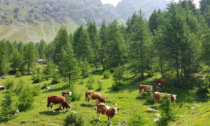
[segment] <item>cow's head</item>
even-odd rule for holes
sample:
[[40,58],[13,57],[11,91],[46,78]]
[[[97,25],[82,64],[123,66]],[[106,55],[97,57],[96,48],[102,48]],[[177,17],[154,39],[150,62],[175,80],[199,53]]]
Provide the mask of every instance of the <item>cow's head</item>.
[[69,96],[72,96],[73,93],[71,92],[69,92]]
[[113,107],[115,114],[116,115],[120,109],[116,107],[114,109]]
[[174,99],[175,101],[177,96],[177,95],[172,95]]

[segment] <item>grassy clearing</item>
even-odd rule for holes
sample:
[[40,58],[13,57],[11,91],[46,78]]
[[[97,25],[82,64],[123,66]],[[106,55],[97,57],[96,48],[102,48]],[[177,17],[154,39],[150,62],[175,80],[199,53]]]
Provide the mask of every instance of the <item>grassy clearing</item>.
[[[98,125],[107,125],[107,117],[104,115],[100,115],[101,119],[101,123],[97,119],[96,109],[94,110],[95,105],[95,101],[92,100],[90,106],[86,106],[86,103],[84,95],[87,89],[86,85],[89,78],[84,78],[82,85],[79,81],[75,86],[76,92],[79,92],[82,96],[80,100],[75,102],[72,102],[70,111],[64,112],[55,112],[47,111],[47,97],[50,95],[61,95],[61,91],[69,91],[68,87],[67,82],[60,80],[61,82],[57,84],[54,84],[55,88],[50,90],[44,89],[41,90],[42,93],[38,96],[36,96],[32,109],[26,112],[20,112],[20,114],[16,116],[16,118],[6,123],[0,123],[0,125],[18,126],[21,125],[29,126],[33,125],[40,126],[57,126],[64,125],[64,121],[68,114],[73,110],[78,111],[76,112],[81,113],[85,121],[85,126]],[[112,126],[118,125],[120,121],[129,121],[135,115],[141,115],[146,122],[146,125],[151,126],[158,125],[152,121],[157,117],[153,117],[155,113],[148,113],[147,110],[149,108],[155,108],[160,115],[160,111],[159,104],[156,108],[155,105],[145,105],[145,97],[139,97],[138,90],[139,84],[143,84],[154,85],[154,77],[148,79],[144,81],[140,82],[135,79],[128,73],[125,74],[122,86],[119,87],[119,91],[112,91],[112,86],[113,82],[112,77],[108,79],[103,78],[102,72],[98,72],[93,75],[95,80],[92,91],[97,91],[99,87],[96,80],[103,80],[102,90],[100,92],[103,96],[108,98],[109,103],[105,103],[111,106],[120,108],[119,114],[115,116],[112,120]],[[209,103],[208,99],[204,100],[199,99],[195,100],[195,93],[199,86],[195,84],[189,83],[194,86],[190,86],[186,85],[186,89],[179,89],[175,87],[171,86],[169,90],[166,90],[171,93],[178,94],[177,101],[177,106],[178,110],[176,114],[178,116],[174,122],[171,122],[168,124],[174,126],[179,124],[183,126],[188,125],[210,125],[210,112]],[[24,79],[23,80],[25,84],[34,85],[40,85],[40,87],[46,83],[50,86],[51,80],[50,80],[35,84],[32,84],[31,76],[23,76],[22,78],[16,78],[12,75],[7,77],[14,81],[16,85],[20,79]],[[0,104],[2,100],[5,90],[0,93]],[[15,93],[14,94],[13,99],[17,102],[17,97]],[[7,81],[0,79],[0,83],[4,84]],[[58,107],[58,105],[54,105],[54,109]],[[198,108],[197,105],[202,105]]]

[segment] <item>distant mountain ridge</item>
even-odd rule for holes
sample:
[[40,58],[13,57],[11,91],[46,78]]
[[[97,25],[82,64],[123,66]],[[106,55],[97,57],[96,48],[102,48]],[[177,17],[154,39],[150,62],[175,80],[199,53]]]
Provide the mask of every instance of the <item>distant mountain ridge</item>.
[[[69,32],[73,32],[79,25],[84,25],[89,21],[94,21],[99,27],[104,19],[108,23],[109,23],[116,19],[122,22],[123,21],[127,20],[129,16],[131,16],[134,11],[142,10],[146,14],[147,18],[155,8],[156,10],[161,5],[161,9],[166,6],[165,0],[147,0],[145,3],[145,0],[123,0],[115,7],[109,4],[103,5],[100,0],[0,0],[0,39],[7,39],[11,41],[32,41],[36,42],[41,40],[39,39],[43,39],[49,42],[53,40],[58,31],[61,26],[66,26]],[[164,4],[163,6],[160,4]]]

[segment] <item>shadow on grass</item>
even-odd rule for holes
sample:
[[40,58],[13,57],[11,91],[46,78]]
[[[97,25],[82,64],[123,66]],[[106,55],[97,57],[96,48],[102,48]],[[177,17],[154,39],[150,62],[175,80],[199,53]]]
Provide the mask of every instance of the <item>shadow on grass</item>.
[[55,116],[61,114],[59,113],[64,113],[62,112],[57,112],[59,111],[54,112],[50,111],[42,111],[44,112],[39,112],[39,114],[47,115],[51,116]]
[[62,87],[51,89],[43,91],[43,93],[48,93],[58,91],[59,91],[63,90],[61,91],[66,90],[71,87],[67,84],[68,85],[65,85]]
[[99,126],[108,126],[108,125],[107,121],[103,122],[102,122],[97,119],[93,119],[95,120],[91,120],[90,122],[92,125]]
[[89,107],[87,108],[95,107],[95,105],[92,105],[80,104],[81,107]]

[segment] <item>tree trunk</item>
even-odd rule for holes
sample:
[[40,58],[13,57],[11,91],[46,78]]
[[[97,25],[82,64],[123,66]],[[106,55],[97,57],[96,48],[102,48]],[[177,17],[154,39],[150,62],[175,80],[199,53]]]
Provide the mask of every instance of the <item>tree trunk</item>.
[[161,70],[162,78],[164,78],[163,65],[162,57],[160,57],[160,62]]
[[179,62],[178,57],[179,59],[178,53],[177,51],[176,58],[176,63],[177,77],[177,85],[180,86],[182,85],[181,82],[179,74]]
[[69,86],[70,84],[70,72],[69,75],[68,79],[69,77]]

